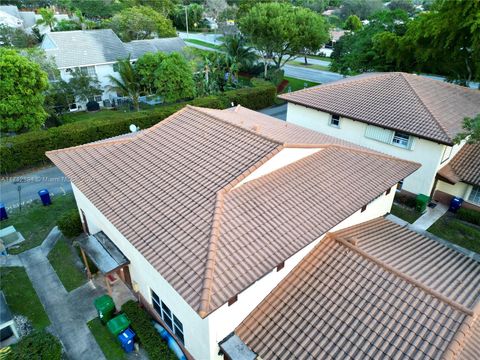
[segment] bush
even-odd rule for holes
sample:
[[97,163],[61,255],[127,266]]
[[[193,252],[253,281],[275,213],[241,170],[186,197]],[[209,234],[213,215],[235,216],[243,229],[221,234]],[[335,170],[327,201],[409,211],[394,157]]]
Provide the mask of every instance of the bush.
[[174,113],[189,103],[195,106],[217,108],[223,109],[229,107],[232,102],[256,110],[273,105],[275,98],[275,87],[270,83],[258,80],[252,83],[257,87],[229,91],[219,95],[195,99],[189,102],[162,106],[149,111],[134,112],[130,116],[119,118],[113,111],[111,118],[94,119],[70,123],[43,131],[34,131],[12,137],[0,137],[0,173],[10,173],[48,163],[48,159],[45,155],[46,151],[79,145],[115,136],[129,132],[129,125],[134,123],[142,129],[150,127]]
[[36,331],[25,337],[11,347],[11,351],[7,353],[5,359],[8,360],[42,360],[40,359],[58,360],[62,359],[62,347],[60,341],[54,336],[44,330],[42,331]]
[[415,196],[411,195],[407,193],[399,192],[401,193],[396,193],[395,196],[394,201],[398,203],[411,208],[415,208],[416,206],[416,200]]
[[147,354],[149,359],[154,360],[176,360],[177,358],[172,351],[168,348],[167,344],[160,336],[152,324],[152,319],[148,313],[143,309],[139,305],[137,302],[130,300],[122,306],[122,310],[131,322],[131,326],[140,342]]
[[282,69],[271,69],[267,74],[267,80],[271,81],[275,86],[278,86],[283,81],[284,77],[284,70]]
[[98,102],[94,101],[88,101],[86,105],[87,111],[96,111],[100,110],[100,106]]
[[71,238],[80,235],[83,231],[81,222],[79,214],[77,209],[72,209],[61,216],[58,220],[57,225],[60,230],[66,237]]
[[473,224],[478,225],[480,226],[480,211],[477,211],[472,209],[460,208],[457,212],[457,218],[464,221],[469,222]]

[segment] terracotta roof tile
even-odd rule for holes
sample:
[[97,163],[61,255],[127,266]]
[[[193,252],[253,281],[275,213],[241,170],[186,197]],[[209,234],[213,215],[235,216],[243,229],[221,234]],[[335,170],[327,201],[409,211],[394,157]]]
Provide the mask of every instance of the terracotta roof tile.
[[448,164],[438,171],[438,175],[449,182],[454,184],[460,181],[477,186],[480,186],[480,144],[465,144],[462,148],[453,158]]
[[[292,358],[389,358],[428,359],[453,358],[474,360],[479,358],[480,350],[480,275],[480,264],[469,258],[400,226],[380,218],[328,235],[247,318],[234,332],[255,352],[264,360],[284,358],[284,354],[291,354]],[[277,336],[280,331],[285,339],[279,345]],[[422,248],[429,248],[429,252],[423,252]],[[352,239],[356,239],[356,245],[352,245]],[[453,281],[452,277],[463,282]],[[402,260],[406,256],[409,262]]]
[[[241,108],[224,111],[187,107],[162,122],[127,139],[117,139],[47,153],[48,157],[63,171],[82,192],[201,316],[205,316],[289,257],[417,169],[418,165],[367,150],[330,137]],[[294,146],[314,146],[320,149],[315,154],[237,187],[238,182],[290,144]]]
[[468,117],[473,117],[480,113],[480,91],[467,88],[407,73],[392,72],[367,74],[352,77],[327,84],[279,96],[290,102],[376,125],[413,134],[417,136],[447,144],[453,144],[453,138],[462,130],[463,118]]

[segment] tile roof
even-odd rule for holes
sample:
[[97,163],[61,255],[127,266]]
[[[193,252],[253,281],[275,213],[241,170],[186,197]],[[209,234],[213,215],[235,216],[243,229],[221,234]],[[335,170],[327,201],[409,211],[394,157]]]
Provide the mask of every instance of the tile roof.
[[453,158],[450,162],[439,170],[438,174],[442,178],[446,179],[449,182],[454,184],[460,181],[477,186],[480,186],[480,144],[465,144],[462,148]]
[[479,302],[480,298],[480,264],[470,258],[432,240],[382,218],[378,218],[368,222],[327,235],[263,302],[238,327],[235,332],[247,345],[263,359],[296,358],[351,358],[462,359],[478,359],[480,348]]
[[58,67],[63,68],[82,66],[114,62],[120,59],[126,58],[130,55],[133,60],[148,52],[155,52],[160,51],[167,52],[180,51],[185,45],[184,41],[179,38],[169,38],[142,40],[134,41],[127,43],[122,42],[118,36],[110,29],[100,29],[98,30],[83,30],[73,31],[51,32],[45,35],[55,44],[56,48],[45,48],[46,53],[54,58]]
[[397,72],[381,73],[365,74],[340,80],[336,82],[297,91],[292,93],[280,95],[281,98],[293,103],[339,115],[356,120],[387,128],[406,132],[417,136],[449,145],[453,144],[453,139],[462,129],[462,125],[464,117],[473,117],[480,113],[480,91],[459,86],[417,75]]
[[[135,136],[48,152],[48,156],[129,241],[135,246],[152,265],[201,316],[205,316],[293,254],[417,169],[420,165],[355,147],[336,145],[338,140],[262,115],[257,117],[258,125],[248,111],[240,108],[235,111],[218,111],[188,106],[167,119]],[[289,140],[320,148],[315,154],[234,188],[244,178],[288,145]]]

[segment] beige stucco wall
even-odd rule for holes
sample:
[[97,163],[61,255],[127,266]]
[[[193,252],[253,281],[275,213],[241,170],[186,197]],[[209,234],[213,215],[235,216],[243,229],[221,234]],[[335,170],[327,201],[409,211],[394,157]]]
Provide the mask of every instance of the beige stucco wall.
[[[429,195],[432,189],[437,171],[442,166],[441,161],[445,146],[431,141],[415,137],[413,149],[411,150],[403,148],[371,139],[364,136],[367,124],[362,122],[356,121],[346,118],[340,118],[340,128],[333,127],[329,125],[330,114],[295,104],[289,103],[287,113],[287,121],[326,134],[349,141],[356,144],[403,159],[421,163],[422,167],[405,179],[403,189],[413,193],[421,193]],[[455,152],[459,150],[456,147]]]
[[464,200],[468,201],[468,196],[469,196],[472,189],[472,186],[468,184],[461,182],[459,182],[454,185],[438,180],[436,187],[436,190],[442,191],[446,193],[454,196],[463,198]]

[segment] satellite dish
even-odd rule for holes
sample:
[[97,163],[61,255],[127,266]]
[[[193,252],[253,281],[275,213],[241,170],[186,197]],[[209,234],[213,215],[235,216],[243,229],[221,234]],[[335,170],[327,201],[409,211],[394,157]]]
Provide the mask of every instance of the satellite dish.
[[138,129],[136,125],[135,124],[131,124],[129,127],[129,130],[133,133],[138,131]]

